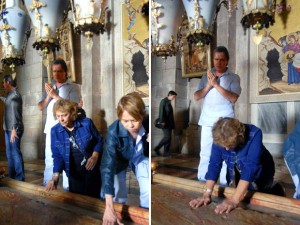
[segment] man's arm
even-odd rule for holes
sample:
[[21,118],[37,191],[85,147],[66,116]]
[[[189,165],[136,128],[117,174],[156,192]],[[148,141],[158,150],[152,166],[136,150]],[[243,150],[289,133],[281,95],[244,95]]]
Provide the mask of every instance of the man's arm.
[[22,99],[21,95],[17,92],[15,92],[13,96],[9,101],[6,107],[10,107],[10,115],[5,115],[8,116],[9,116],[12,123],[12,127],[9,128],[12,130],[11,133],[10,142],[15,142],[16,138],[19,138],[17,134],[17,130],[19,129],[23,129],[23,127],[20,127],[20,123],[22,123]]
[[196,92],[194,92],[194,100],[197,101],[205,97],[207,93],[211,90],[212,86],[213,85],[209,82],[208,78],[210,69],[209,71],[208,69],[207,74],[206,74],[202,77]]
[[[226,89],[221,86],[217,81],[218,77],[214,75],[211,71],[208,71],[208,83],[210,83],[222,96],[230,101],[230,102],[235,103],[237,100],[239,96],[239,94],[237,94]],[[239,86],[240,89],[240,83],[239,79],[237,79],[233,81],[233,87],[238,86]]]
[[38,103],[38,106],[39,110],[43,110],[44,108],[48,106],[48,105],[51,100],[51,99],[55,99],[58,100],[60,98],[55,91],[51,85],[47,83],[45,83],[45,90],[46,94],[47,94],[45,98]]
[[164,99],[162,99],[160,103],[159,110],[159,118],[161,123],[165,122],[165,104],[166,104]]
[[216,88],[216,89],[222,96],[230,101],[230,102],[235,103],[239,97],[239,95],[235,94],[237,93],[231,92],[225,89],[217,83],[215,85],[214,83],[214,88]]
[[194,100],[198,101],[199,100],[201,99],[208,93],[212,86],[209,85],[209,82],[203,89],[199,90],[194,93]]
[[43,99],[43,100],[38,103],[38,105],[37,105],[39,110],[43,110],[46,106],[47,107],[51,99],[51,97],[47,95],[46,98]]

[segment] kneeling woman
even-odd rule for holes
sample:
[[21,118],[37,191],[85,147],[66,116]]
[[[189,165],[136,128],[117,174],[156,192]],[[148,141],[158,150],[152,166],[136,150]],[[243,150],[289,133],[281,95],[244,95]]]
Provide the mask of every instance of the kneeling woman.
[[75,193],[86,195],[98,198],[100,197],[101,178],[99,169],[100,163],[100,158],[102,151],[102,139],[91,119],[87,118],[76,120],[77,116],[77,106],[69,100],[61,99],[56,102],[53,109],[53,113],[59,122],[58,124],[51,129],[51,144],[52,156],[54,161],[53,176],[45,188],[47,192],[55,189],[59,180],[59,175],[64,169],[69,179],[69,191]]
[[114,175],[127,169],[129,163],[134,171],[139,184],[140,192],[140,206],[144,208],[149,208],[149,161],[148,156],[149,152],[148,133],[148,122],[146,119],[145,106],[143,101],[137,93],[129,93],[121,98],[117,107],[117,114],[119,119],[114,122],[109,126],[106,141],[106,145],[101,162],[101,173],[103,185],[103,191],[105,195],[106,203],[106,207],[103,218],[103,225],[120,223],[117,218],[113,205],[113,196],[115,195],[114,184]]
[[220,118],[215,124],[212,131],[214,143],[213,144],[208,170],[205,177],[207,188],[202,197],[193,200],[188,204],[192,207],[200,207],[209,204],[211,201],[211,193],[215,184],[218,179],[222,166],[223,159],[227,165],[227,178],[228,184],[230,184],[235,174],[235,181],[237,188],[230,199],[226,199],[220,204],[216,206],[215,213],[220,214],[224,212],[228,213],[237,207],[239,203],[244,197],[248,189],[249,190],[269,193],[273,193],[275,189],[273,185],[273,180],[275,172],[275,167],[273,159],[270,153],[264,146],[262,142],[262,130],[251,124],[242,124],[239,120],[232,118]]

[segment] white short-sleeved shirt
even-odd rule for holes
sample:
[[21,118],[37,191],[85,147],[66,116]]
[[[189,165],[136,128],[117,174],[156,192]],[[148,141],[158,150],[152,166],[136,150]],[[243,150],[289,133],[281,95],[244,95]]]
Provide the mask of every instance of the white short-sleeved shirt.
[[[59,88],[56,88],[55,84],[55,81],[53,84],[54,89],[56,89],[57,93],[61,98],[68,99],[76,103],[79,103],[81,98],[80,86],[68,80],[66,82],[62,84]],[[53,113],[53,108],[54,104],[56,101],[55,99],[51,99],[47,107],[47,116],[45,126],[44,133],[50,133],[52,127],[58,123],[58,121],[54,118]],[[43,100],[46,96],[46,93],[44,93],[43,98]]]
[[[204,98],[202,110],[198,124],[202,126],[211,126],[221,117],[234,117],[234,104],[227,99],[222,96],[215,88],[212,88],[206,95]],[[227,71],[218,78],[219,84],[225,89],[238,95],[240,95],[241,91],[240,81],[240,77],[236,74]],[[205,74],[202,78],[196,91],[203,89],[208,83],[207,74]],[[211,71],[214,72],[214,70]]]

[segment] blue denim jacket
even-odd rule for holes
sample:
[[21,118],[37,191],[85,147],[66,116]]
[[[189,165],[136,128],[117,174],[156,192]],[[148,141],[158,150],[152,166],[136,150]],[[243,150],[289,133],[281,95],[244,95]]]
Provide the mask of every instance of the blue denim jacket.
[[[74,121],[73,123],[75,131],[75,140],[86,159],[88,159],[92,155],[94,151],[99,153],[99,157],[101,157],[102,151],[102,139],[100,134],[93,123],[91,119],[85,118],[86,119],[78,120]],[[54,160],[54,164],[53,173],[57,172],[61,173],[64,169],[69,178],[70,170],[70,146],[69,135],[63,126],[58,122],[51,130],[51,144],[52,156]]]
[[[106,140],[106,146],[101,160],[101,164],[100,168],[104,194],[109,194],[114,196],[114,175],[127,168],[129,164],[133,159],[135,153],[135,149],[133,141],[131,137],[120,121],[121,120],[117,120],[109,126],[107,135]],[[149,151],[149,145],[147,141],[146,142],[147,133],[142,137],[144,157],[147,157],[147,151]],[[146,130],[147,131],[146,127],[144,126]]]
[[245,124],[246,128],[245,135],[246,139],[246,143],[242,146],[235,149],[231,149],[227,150],[223,147],[213,143],[212,148],[211,156],[207,172],[205,178],[207,180],[212,180],[217,181],[222,167],[223,159],[227,165],[227,182],[231,183],[233,176],[235,163],[237,168],[240,173],[240,179],[247,181],[251,183],[261,178],[265,179],[269,178],[272,179],[274,175],[275,171],[273,158],[265,147],[262,143],[262,130],[253,125],[249,124]]
[[285,141],[284,140],[283,151],[284,158],[287,164],[292,175],[298,175],[299,178],[300,176],[300,129],[300,120],[296,125],[292,132],[288,134],[288,135]]

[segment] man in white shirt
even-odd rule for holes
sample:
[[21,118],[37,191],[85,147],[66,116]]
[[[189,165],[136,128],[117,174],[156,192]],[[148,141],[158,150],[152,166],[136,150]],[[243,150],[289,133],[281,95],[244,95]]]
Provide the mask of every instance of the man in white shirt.
[[[229,72],[227,67],[229,59],[229,54],[227,48],[223,46],[218,46],[214,51],[214,59],[213,57],[214,67],[210,70],[208,70],[206,74],[202,77],[198,87],[194,95],[194,99],[197,101],[203,98],[203,103],[202,112],[198,124],[202,126],[201,135],[201,140],[200,161],[198,169],[198,180],[205,181],[205,175],[207,171],[211,153],[211,149],[213,141],[212,134],[212,128],[215,122],[221,117],[234,117],[234,104],[237,100],[241,92],[240,81],[240,77],[236,74]],[[220,184],[224,185],[228,184],[226,178],[226,165],[224,162],[223,165],[220,176]]]

